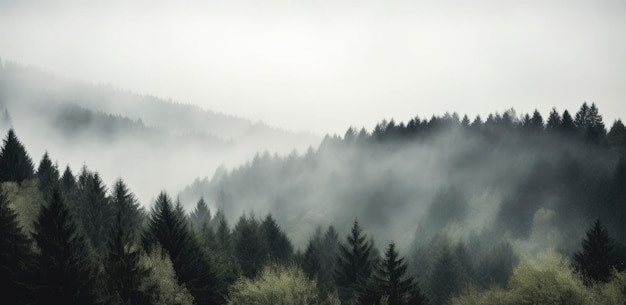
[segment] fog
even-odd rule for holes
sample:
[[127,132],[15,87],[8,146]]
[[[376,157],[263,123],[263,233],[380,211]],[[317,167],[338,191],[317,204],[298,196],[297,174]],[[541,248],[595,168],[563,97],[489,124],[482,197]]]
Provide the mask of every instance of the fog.
[[112,185],[117,178],[123,178],[143,205],[149,206],[162,189],[174,194],[196,178],[211,174],[220,166],[233,167],[250,159],[259,151],[287,154],[293,151],[304,151],[310,146],[316,146],[321,139],[309,133],[296,133],[274,128],[240,118],[202,110],[197,107],[137,94],[108,86],[100,86],[62,79],[34,68],[29,68],[5,61],[0,69],[0,109],[8,111],[12,124],[3,123],[2,134],[12,126],[37,165],[46,151],[50,154],[50,158],[57,163],[61,172],[69,165],[76,176],[84,165],[90,170],[99,172],[107,185]]
[[292,130],[313,132],[321,136],[342,132],[349,126],[372,126],[384,117],[407,121],[417,113],[427,116],[453,110],[462,113],[485,115],[513,107],[521,112],[530,112],[535,108],[546,114],[552,107],[574,109],[583,101],[600,103],[605,111],[605,120],[610,123],[623,108],[626,64],[623,55],[626,51],[626,39],[621,32],[626,26],[624,2],[618,1],[529,1],[510,3],[489,0],[428,3],[421,1],[284,1],[278,0],[256,1],[83,1],[60,0],[56,1],[1,1],[0,6],[0,56],[5,59],[36,66],[66,78],[105,84],[200,106],[206,109],[238,116]]

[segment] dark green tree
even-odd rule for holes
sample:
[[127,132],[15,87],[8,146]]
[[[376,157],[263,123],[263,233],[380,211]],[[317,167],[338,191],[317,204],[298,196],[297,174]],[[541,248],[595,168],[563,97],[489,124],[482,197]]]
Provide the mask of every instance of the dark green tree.
[[86,235],[88,237],[94,248],[99,250],[103,249],[107,241],[107,237],[110,230],[115,215],[113,207],[109,199],[106,194],[107,190],[98,173],[93,174],[89,174],[83,190],[80,197],[79,213],[82,225]]
[[163,192],[159,194],[148,218],[148,227],[144,232],[142,239],[143,246],[147,251],[151,249],[158,243],[169,254],[180,284],[186,285],[197,304],[220,304],[223,300],[224,286],[213,266],[211,266],[209,257],[194,237],[179,205],[174,207],[167,193]]
[[360,227],[358,221],[355,221],[352,227],[351,232],[347,237],[347,245],[339,243],[339,253],[337,257],[337,268],[335,271],[335,276],[339,297],[342,304],[349,304],[359,299],[360,295],[364,293],[373,270],[372,255],[371,257],[372,246]]
[[[144,287],[143,284],[150,275],[151,271],[145,268],[140,265],[140,253],[135,236],[134,228],[128,226],[124,221],[122,210],[118,210],[116,220],[111,231],[111,234],[107,244],[107,252],[103,262],[105,279],[106,293],[106,304],[124,305],[128,304],[139,305],[147,305],[152,304],[156,289],[155,287]],[[128,231],[129,227],[132,231]]]
[[33,177],[34,173],[34,165],[24,146],[17,137],[13,129],[10,129],[4,141],[4,145],[0,151],[0,182],[10,181],[20,183],[26,179]]
[[559,129],[563,134],[570,135],[574,134],[576,130],[576,124],[575,124],[573,119],[569,112],[565,110],[562,116],[561,124]]
[[268,214],[261,224],[260,227],[261,232],[266,242],[269,260],[273,262],[282,263],[286,263],[293,257],[293,247],[290,241],[286,235],[280,228],[272,216]]
[[31,299],[29,298],[32,287],[30,281],[33,280],[29,277],[34,261],[34,254],[31,249],[31,241],[24,233],[18,221],[16,212],[9,206],[9,202],[1,188],[0,191],[0,286],[5,291],[2,295],[2,299],[5,304],[27,304]]
[[239,220],[234,229],[235,241],[235,253],[243,275],[250,278],[255,277],[261,270],[268,260],[268,253],[267,244],[261,232],[260,226],[258,222],[253,216],[249,217],[242,215]]
[[140,232],[144,218],[144,211],[135,197],[130,191],[122,179],[118,179],[115,184],[112,192],[111,201],[113,212],[121,217],[120,221],[124,231],[132,237],[137,237]]
[[196,232],[200,232],[204,226],[208,227],[210,223],[211,219],[211,214],[209,209],[203,197],[201,197],[199,201],[198,201],[194,210],[190,215],[190,220],[193,227]]
[[376,269],[374,277],[376,283],[377,293],[386,299],[388,305],[422,304],[426,304],[426,299],[420,290],[414,277],[406,275],[408,266],[404,258],[400,258],[394,243],[390,243],[386,251],[383,259]]
[[617,258],[614,253],[614,242],[598,218],[594,224],[586,233],[586,237],[582,242],[582,250],[574,254],[574,268],[583,278],[587,284],[598,282],[607,282],[610,278],[612,268],[616,266]]
[[441,252],[436,260],[430,271],[429,286],[432,304],[439,305],[444,304],[450,300],[450,298],[459,293],[462,287],[462,277],[463,275],[458,263],[455,258],[453,253],[446,244],[441,250]]
[[94,264],[89,252],[89,245],[78,230],[76,225],[70,214],[68,209],[58,188],[54,188],[48,203],[42,206],[34,228],[33,236],[39,249],[35,264],[36,286],[36,296],[39,304],[98,304],[95,287],[95,271]]
[[561,115],[557,112],[556,108],[552,108],[552,109],[549,115],[546,125],[546,130],[551,132],[555,131],[559,129],[562,123]]
[[59,186],[62,193],[65,197],[68,206],[69,206],[70,210],[76,212],[78,208],[78,198],[79,194],[76,180],[69,166],[67,166],[63,173],[60,179]]
[[608,144],[613,147],[617,147],[626,148],[626,128],[622,122],[622,121],[618,119],[613,124],[607,136]]
[[54,186],[58,184],[59,178],[59,172],[57,166],[53,164],[49,157],[48,152],[45,153],[40,162],[37,171],[37,175],[39,184],[39,188],[45,196],[48,196],[51,192]]

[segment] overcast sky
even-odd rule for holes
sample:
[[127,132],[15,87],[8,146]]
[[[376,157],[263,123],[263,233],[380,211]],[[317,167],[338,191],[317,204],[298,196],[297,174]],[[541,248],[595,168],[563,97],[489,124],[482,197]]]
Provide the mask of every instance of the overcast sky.
[[418,114],[423,117],[454,111],[472,116],[515,107],[519,115],[537,108],[546,116],[550,108],[576,110],[583,101],[596,102],[608,126],[618,117],[626,117],[626,1],[435,1],[357,0],[157,1],[0,1],[0,58],[42,68],[65,78],[108,84],[133,91],[200,105],[204,108],[248,118],[288,129],[341,134],[351,125],[370,129],[383,118],[405,121]]

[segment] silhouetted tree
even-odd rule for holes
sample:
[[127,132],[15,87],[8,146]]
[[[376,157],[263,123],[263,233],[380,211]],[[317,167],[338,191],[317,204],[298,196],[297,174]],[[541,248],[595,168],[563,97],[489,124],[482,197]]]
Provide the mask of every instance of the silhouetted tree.
[[52,162],[49,157],[48,152],[45,153],[41,160],[37,171],[37,175],[39,184],[39,188],[43,193],[46,196],[50,195],[53,187],[58,184],[59,176],[59,172],[56,166]]
[[112,192],[111,201],[112,208],[115,215],[119,215],[120,219],[120,224],[125,234],[128,234],[133,238],[137,237],[140,232],[144,218],[144,213],[143,209],[137,201],[134,195],[130,191],[122,179],[121,178],[116,181]]
[[86,235],[88,237],[95,249],[101,250],[105,246],[114,216],[115,212],[110,201],[106,196],[107,190],[98,173],[88,175],[85,186],[81,194],[80,199],[79,213],[82,225]]
[[546,125],[546,130],[552,132],[558,130],[562,124],[562,120],[561,117],[557,111],[556,108],[552,108],[552,109],[549,115]]
[[34,167],[31,159],[23,145],[17,137],[13,129],[10,129],[7,134],[6,138],[4,140],[4,144],[0,152],[0,182],[9,181],[17,182],[19,184],[26,179],[31,178],[34,174]]
[[36,293],[39,304],[98,304],[96,291],[94,287],[95,281],[95,270],[93,262],[90,256],[88,243],[80,233],[74,221],[71,216],[58,188],[54,188],[48,204],[42,206],[37,220],[34,225],[35,230],[33,235],[38,247],[39,251],[35,268],[35,272],[37,279]]
[[280,228],[272,216],[269,213],[259,227],[266,242],[268,251],[269,260],[280,263],[285,263],[290,260],[293,254],[293,247],[290,241],[284,232]]
[[427,304],[425,296],[421,292],[414,278],[406,274],[407,268],[407,264],[404,260],[404,258],[400,258],[394,243],[390,243],[386,251],[382,262],[376,270],[375,275],[375,280],[377,287],[377,292],[380,296],[385,297],[388,305],[423,304]]
[[234,230],[235,240],[235,253],[243,275],[249,278],[254,278],[266,263],[268,258],[268,253],[267,244],[261,232],[259,223],[253,216],[249,217],[242,215],[236,225]]
[[128,304],[145,305],[152,304],[153,296],[156,292],[154,287],[144,287],[143,285],[150,276],[151,271],[140,264],[140,252],[135,236],[134,228],[129,226],[124,222],[123,211],[119,208],[107,245],[107,252],[103,263],[105,278],[107,304],[124,305]]
[[31,288],[32,290],[29,274],[32,270],[34,259],[34,254],[31,249],[31,242],[22,230],[17,218],[17,213],[9,206],[9,202],[1,188],[0,190],[0,286],[3,290],[2,297],[2,301],[6,304],[28,304],[30,300]]
[[626,128],[622,122],[622,121],[618,119],[613,124],[607,136],[608,144],[613,147],[622,147],[622,148],[626,147]]
[[169,196],[164,192],[160,192],[148,218],[148,226],[142,237],[143,249],[151,249],[158,243],[170,256],[180,284],[186,285],[197,304],[219,304],[222,300],[222,295],[224,291],[224,287],[215,270],[211,265],[207,254],[202,249],[193,235],[179,205],[173,206]]
[[570,135],[575,133],[576,128],[576,124],[575,124],[573,119],[570,114],[566,109],[563,113],[560,128],[559,128],[561,132],[567,135]]
[[197,203],[195,209],[190,215],[190,220],[192,225],[197,232],[201,231],[204,226],[208,227],[211,220],[211,214],[209,209],[203,197],[201,197]]
[[600,220],[596,220],[593,226],[586,233],[586,237],[582,242],[582,250],[574,254],[574,265],[575,269],[583,278],[587,284],[595,282],[607,282],[611,275],[611,270],[616,264],[617,259],[614,253],[614,241],[610,237],[607,231],[601,223]]
[[371,275],[373,267],[371,254],[372,246],[360,227],[358,221],[355,221],[352,227],[351,232],[347,237],[347,245],[339,243],[339,254],[337,260],[337,268],[335,272],[335,276],[340,300],[344,304],[350,304],[350,302],[356,301],[364,290]]

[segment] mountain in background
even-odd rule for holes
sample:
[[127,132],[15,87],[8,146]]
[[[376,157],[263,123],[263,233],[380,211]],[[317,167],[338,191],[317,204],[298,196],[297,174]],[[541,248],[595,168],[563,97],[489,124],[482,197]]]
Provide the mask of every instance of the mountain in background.
[[233,166],[243,163],[259,151],[286,154],[294,150],[304,151],[307,147],[317,146],[320,140],[317,136],[303,132],[297,133],[271,127],[261,123],[254,123],[248,120],[205,110],[197,106],[183,104],[121,90],[112,87],[65,80],[31,67],[26,67],[13,63],[0,63],[0,110],[2,114],[2,133],[12,125],[28,145],[28,149],[37,161],[46,149],[62,168],[69,164],[76,173],[84,163],[99,169],[105,180],[111,182],[118,177],[123,177],[136,192],[143,204],[148,204],[161,188],[179,189],[195,177],[207,172],[212,172],[220,165]]

